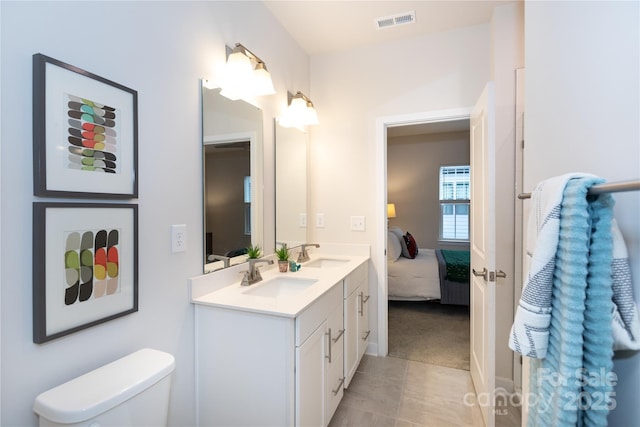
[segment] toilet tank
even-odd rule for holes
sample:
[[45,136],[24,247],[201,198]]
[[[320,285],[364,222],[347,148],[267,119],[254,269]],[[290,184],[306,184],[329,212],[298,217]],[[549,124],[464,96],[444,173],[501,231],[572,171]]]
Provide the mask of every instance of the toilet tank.
[[142,349],[63,384],[42,393],[36,398],[33,409],[39,416],[40,427],[65,426],[69,427],[144,426],[166,426],[171,378],[175,365],[174,357],[167,353],[152,349]]

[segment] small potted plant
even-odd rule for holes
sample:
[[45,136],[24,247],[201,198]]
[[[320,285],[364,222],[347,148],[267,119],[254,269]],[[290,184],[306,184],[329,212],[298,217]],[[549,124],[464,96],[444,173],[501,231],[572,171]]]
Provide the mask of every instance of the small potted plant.
[[288,248],[284,245],[280,246],[282,247],[276,249],[275,251],[276,257],[277,255],[278,261],[279,271],[284,273],[288,271],[289,259],[289,252]]
[[259,245],[250,245],[247,249],[247,255],[249,259],[257,259],[261,257],[262,253],[261,254],[261,249]]

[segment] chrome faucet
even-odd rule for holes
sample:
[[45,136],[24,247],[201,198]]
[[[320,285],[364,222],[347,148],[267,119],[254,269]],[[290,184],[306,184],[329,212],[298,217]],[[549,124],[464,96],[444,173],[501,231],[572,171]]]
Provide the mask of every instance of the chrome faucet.
[[256,266],[257,263],[262,263],[262,262],[266,263],[270,265],[274,263],[274,261],[270,259],[254,259],[252,258],[248,260],[249,266],[249,270],[245,272],[241,284],[242,286],[246,286],[254,284],[262,280],[262,277],[259,270],[259,267]]
[[306,247],[311,246],[315,246],[313,247],[319,248],[320,246],[319,244],[311,243],[309,244],[302,244],[301,246],[301,250],[298,256],[297,261],[299,263],[305,262],[309,260],[309,255],[307,251],[306,252]]

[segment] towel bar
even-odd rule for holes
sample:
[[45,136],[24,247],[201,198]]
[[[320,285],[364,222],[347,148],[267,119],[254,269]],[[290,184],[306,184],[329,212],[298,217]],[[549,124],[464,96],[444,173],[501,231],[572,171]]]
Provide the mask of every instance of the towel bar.
[[[590,188],[588,192],[589,195],[593,195],[605,193],[616,192],[636,191],[640,190],[640,180],[635,180],[631,181],[625,181],[596,185]],[[518,199],[528,199],[531,197],[531,193],[518,193]]]

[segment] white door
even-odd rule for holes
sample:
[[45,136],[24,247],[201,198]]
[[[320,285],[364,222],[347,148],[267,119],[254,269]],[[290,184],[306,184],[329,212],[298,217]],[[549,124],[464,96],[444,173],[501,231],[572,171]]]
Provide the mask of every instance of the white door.
[[471,266],[473,270],[471,277],[470,303],[471,343],[471,358],[470,369],[473,382],[486,427],[495,426],[494,408],[495,372],[495,284],[495,135],[494,92],[492,81],[485,88],[472,112],[470,121],[471,213]]

